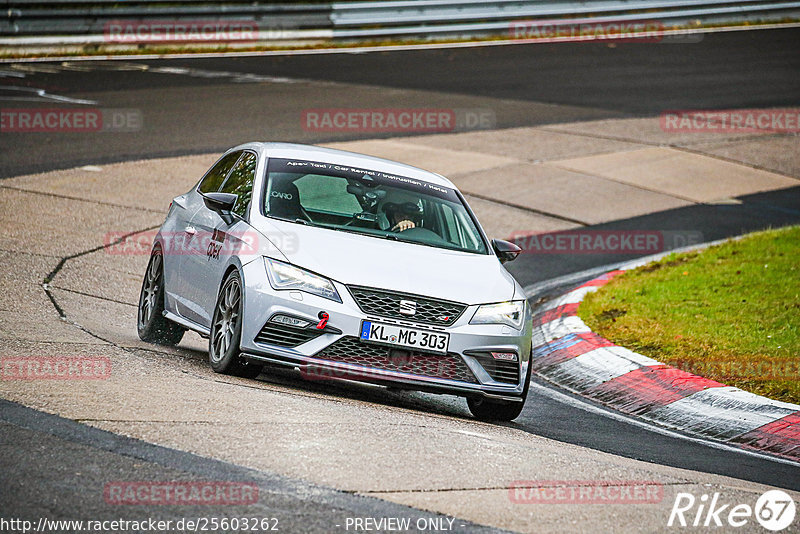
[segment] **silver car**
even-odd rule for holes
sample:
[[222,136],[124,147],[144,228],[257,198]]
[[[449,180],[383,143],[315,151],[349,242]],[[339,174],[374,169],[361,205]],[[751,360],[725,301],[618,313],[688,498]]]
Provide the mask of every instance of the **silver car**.
[[443,176],[399,163],[353,153],[296,144],[248,143],[227,151],[190,191],[173,199],[166,219],[156,237],[142,287],[138,315],[138,332],[141,340],[170,345],[178,344],[187,328],[209,339],[209,361],[215,372],[255,378],[267,363],[298,368],[306,379],[343,379],[370,382],[397,388],[465,396],[472,414],[483,420],[512,420],[520,414],[530,382],[531,310],[520,286],[501,264],[515,258],[521,249],[508,242],[488,239],[460,192]]

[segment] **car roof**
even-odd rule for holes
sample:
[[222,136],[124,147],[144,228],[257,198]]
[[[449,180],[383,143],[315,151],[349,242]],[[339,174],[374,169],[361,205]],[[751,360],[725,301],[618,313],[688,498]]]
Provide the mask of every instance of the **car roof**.
[[235,148],[240,150],[245,148],[260,149],[267,157],[284,158],[295,158],[334,164],[358,167],[364,167],[371,170],[413,178],[422,181],[456,189],[455,185],[448,179],[436,173],[394,161],[353,152],[301,144],[269,142],[255,142],[242,145]]

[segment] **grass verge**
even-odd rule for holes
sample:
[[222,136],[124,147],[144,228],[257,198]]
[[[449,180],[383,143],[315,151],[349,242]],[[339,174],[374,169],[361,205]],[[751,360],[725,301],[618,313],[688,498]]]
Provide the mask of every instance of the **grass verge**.
[[782,229],[760,232],[698,252],[669,255],[661,260],[619,275],[598,291],[588,295],[579,308],[578,315],[594,331],[613,342],[672,366],[771,398],[800,404],[800,225]]

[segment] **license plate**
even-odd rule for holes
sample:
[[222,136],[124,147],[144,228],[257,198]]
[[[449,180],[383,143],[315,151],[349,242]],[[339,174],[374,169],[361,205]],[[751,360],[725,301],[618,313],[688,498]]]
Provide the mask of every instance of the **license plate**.
[[449,334],[447,333],[429,331],[370,321],[363,321],[360,336],[361,341],[374,342],[397,346],[422,350],[430,352],[447,353],[449,342]]

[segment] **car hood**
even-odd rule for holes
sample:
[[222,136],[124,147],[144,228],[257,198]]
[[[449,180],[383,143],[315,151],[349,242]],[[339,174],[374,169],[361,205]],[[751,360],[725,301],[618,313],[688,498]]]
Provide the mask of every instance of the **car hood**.
[[267,236],[291,263],[345,284],[373,287],[472,304],[481,304],[511,300],[515,295],[516,283],[494,255],[483,255],[442,249],[276,220],[267,220],[259,230]]

